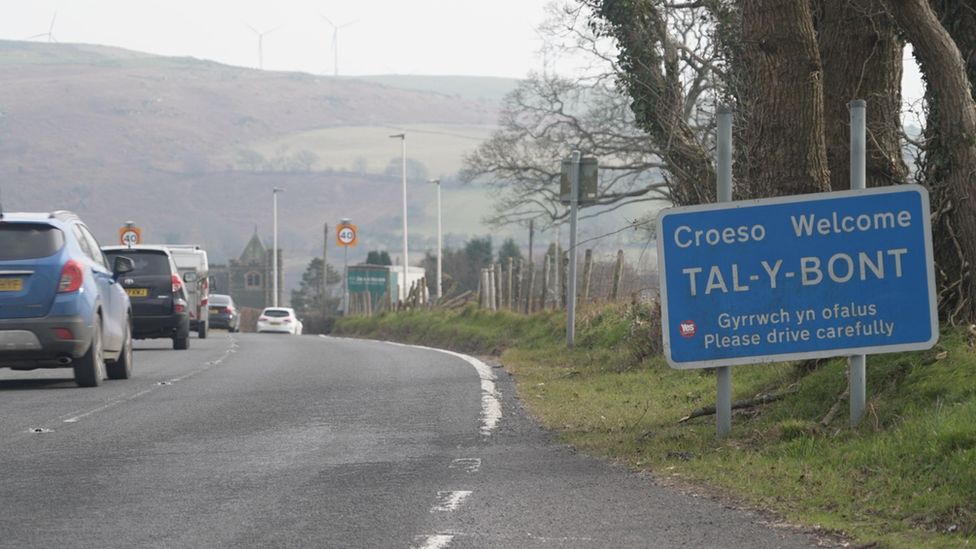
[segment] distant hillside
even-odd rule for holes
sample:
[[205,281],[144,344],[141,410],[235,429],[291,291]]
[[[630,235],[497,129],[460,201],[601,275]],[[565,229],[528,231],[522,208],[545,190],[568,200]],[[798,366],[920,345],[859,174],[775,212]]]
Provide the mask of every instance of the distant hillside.
[[349,77],[356,79],[402,89],[432,91],[451,96],[493,103],[500,103],[503,98],[517,87],[519,80],[515,79],[498,77],[442,76],[408,75],[371,75],[365,76]]
[[[352,79],[252,70],[189,58],[168,58],[103,46],[0,41],[0,188],[5,209],[44,210],[62,208],[79,212],[105,241],[114,239],[117,227],[128,218],[138,222],[152,241],[197,242],[210,248],[218,261],[238,254],[256,227],[265,239],[271,236],[271,187],[288,189],[279,199],[281,243],[289,259],[288,281],[296,281],[309,258],[321,248],[321,223],[351,216],[365,230],[354,256],[376,247],[398,248],[401,202],[399,173],[384,175],[390,161],[400,157],[400,143],[388,135],[406,131],[408,159],[424,168],[410,186],[412,259],[419,259],[433,237],[432,186],[424,184],[422,175],[447,179],[460,167],[461,156],[489,135],[497,119],[496,99],[505,86],[501,79],[433,78],[437,91],[424,91],[419,77],[396,84],[395,78]],[[445,192],[445,211],[454,216],[446,231],[460,235],[486,233],[479,223],[488,198],[475,188]]]

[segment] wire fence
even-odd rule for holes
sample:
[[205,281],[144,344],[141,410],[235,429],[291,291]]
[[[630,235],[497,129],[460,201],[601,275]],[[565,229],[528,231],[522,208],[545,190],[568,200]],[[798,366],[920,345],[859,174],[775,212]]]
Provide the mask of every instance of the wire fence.
[[[525,313],[531,313],[549,309],[561,309],[566,307],[568,291],[569,253],[562,250],[559,254],[546,253],[538,264],[521,260],[510,260],[506,264],[496,263],[482,269],[478,291],[465,300],[449,299],[442,302],[439,306],[450,307],[461,306],[474,298],[480,307],[492,310],[508,310]],[[628,261],[623,249],[610,256],[597,257],[591,249],[585,249],[577,259],[577,302],[581,304],[622,301],[649,302],[656,300],[658,291],[658,280],[656,268],[652,269],[640,259]]]

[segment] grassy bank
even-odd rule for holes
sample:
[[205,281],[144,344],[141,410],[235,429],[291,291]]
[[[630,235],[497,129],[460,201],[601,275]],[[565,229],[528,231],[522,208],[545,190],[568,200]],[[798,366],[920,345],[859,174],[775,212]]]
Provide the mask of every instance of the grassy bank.
[[938,346],[932,351],[869,356],[867,412],[858,429],[848,428],[845,360],[832,360],[810,370],[791,363],[733,368],[734,401],[772,395],[778,400],[737,410],[733,416],[733,432],[727,440],[715,441],[714,415],[679,421],[693,411],[714,403],[715,379],[710,370],[672,371],[656,353],[653,310],[621,305],[583,311],[577,330],[577,349],[564,349],[564,315],[551,313],[528,317],[468,309],[461,312],[420,312],[369,319],[345,319],[338,324],[338,333],[440,346],[470,353],[501,354],[502,362],[516,377],[521,398],[536,415],[566,441],[592,454],[624,461],[634,467],[712,487],[752,505],[774,510],[792,521],[844,532],[862,543],[876,542],[879,547],[959,547],[976,544],[976,355],[965,329],[945,329]]

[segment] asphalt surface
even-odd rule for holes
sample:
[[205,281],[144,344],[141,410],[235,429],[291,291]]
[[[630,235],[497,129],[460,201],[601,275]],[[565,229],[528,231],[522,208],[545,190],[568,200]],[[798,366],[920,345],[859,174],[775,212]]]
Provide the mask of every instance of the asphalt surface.
[[168,548],[173,547],[488,548],[719,547],[766,548],[818,546],[814,536],[769,524],[762,516],[682,493],[626,470],[579,454],[555,442],[520,407],[510,378],[501,368],[473,364],[453,354],[389,344],[307,336],[214,333],[206,340],[193,339],[189,351],[173,351],[167,340],[136,342],[134,378],[91,389],[76,388],[70,370],[0,371],[0,547]]

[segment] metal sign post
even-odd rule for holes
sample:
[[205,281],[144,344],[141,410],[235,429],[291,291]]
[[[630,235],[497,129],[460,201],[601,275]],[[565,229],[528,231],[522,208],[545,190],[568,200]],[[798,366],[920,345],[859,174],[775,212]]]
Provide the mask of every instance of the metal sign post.
[[[717,202],[732,202],[732,112],[729,107],[723,105],[718,108],[717,133]],[[720,439],[727,437],[731,429],[731,395],[732,391],[731,370],[730,366],[723,366],[716,369],[716,436]]]
[[577,232],[580,180],[580,166],[581,152],[573,151],[571,157],[571,163],[569,175],[570,185],[570,232],[567,295],[567,348],[572,349],[575,344],[575,317],[576,295]]
[[336,237],[337,245],[342,247],[344,251],[343,292],[343,315],[347,317],[349,306],[349,287],[348,264],[348,247],[357,245],[358,228],[351,223],[349,218],[342,218],[336,228]]
[[[855,100],[850,103],[850,190],[861,190],[866,188],[866,102],[862,100]],[[859,423],[863,414],[866,398],[866,355],[854,355],[849,358],[849,376],[850,420],[851,427],[856,427]]]
[[[567,328],[567,348],[572,349],[575,344],[575,313],[577,297],[577,266],[578,210],[581,205],[594,202],[598,194],[598,160],[594,157],[583,157],[579,150],[572,152],[570,157],[563,160],[560,184],[560,201],[570,206],[570,234],[568,266],[566,290]],[[558,231],[554,254],[556,278],[555,285],[557,296],[559,292],[559,281],[558,274],[561,267],[561,256],[558,244]]]

